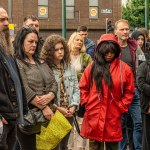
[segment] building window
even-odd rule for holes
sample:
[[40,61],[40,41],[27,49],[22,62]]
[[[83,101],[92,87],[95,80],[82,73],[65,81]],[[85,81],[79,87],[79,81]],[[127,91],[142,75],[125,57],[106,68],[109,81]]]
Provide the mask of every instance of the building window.
[[38,17],[40,18],[47,19],[48,17],[48,0],[38,0]]
[[74,19],[75,15],[74,14],[75,10],[74,12],[74,0],[66,0],[66,19]]
[[98,0],[89,0],[89,18],[92,19],[98,19]]

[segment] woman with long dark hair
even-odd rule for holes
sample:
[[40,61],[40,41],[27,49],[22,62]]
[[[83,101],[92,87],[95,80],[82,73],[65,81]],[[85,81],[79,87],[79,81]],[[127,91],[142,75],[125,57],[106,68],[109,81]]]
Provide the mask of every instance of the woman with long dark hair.
[[[45,62],[39,59],[39,54],[38,50],[39,42],[39,37],[37,31],[33,28],[29,26],[23,26],[19,31],[16,36],[14,43],[15,55],[16,60],[19,70],[25,91],[25,94],[29,109],[33,109],[34,108],[41,112],[45,118],[46,120],[50,120],[53,116],[53,112],[50,106],[54,103],[54,99],[56,95],[57,91],[57,84],[51,70]],[[19,143],[22,150],[26,150],[28,149],[32,150],[36,150],[36,134],[41,132],[41,124],[36,124],[31,126],[30,127],[28,131],[27,128],[25,133],[22,128],[18,128],[17,134]]]
[[105,34],[101,36],[95,52],[94,60],[85,70],[80,80],[79,84],[81,95],[81,105],[85,104],[86,111],[85,112],[81,129],[81,135],[85,137],[90,139],[90,150],[98,150],[102,147],[102,142],[106,142],[106,149],[110,150],[118,150],[118,142],[122,140],[122,136],[121,117],[122,113],[127,112],[132,100],[134,93],[134,81],[132,71],[130,67],[119,59],[121,50],[115,36],[112,34]]

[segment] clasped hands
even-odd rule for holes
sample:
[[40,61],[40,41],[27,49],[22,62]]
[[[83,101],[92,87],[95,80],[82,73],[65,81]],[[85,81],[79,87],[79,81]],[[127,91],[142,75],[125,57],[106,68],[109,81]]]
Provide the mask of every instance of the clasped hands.
[[51,93],[49,93],[45,95],[40,96],[36,96],[32,101],[32,104],[36,106],[37,107],[42,110],[44,117],[48,120],[50,120],[54,114],[53,112],[48,105],[54,97],[54,94],[50,92]]
[[72,117],[75,112],[76,108],[76,106],[73,106],[69,108],[66,108],[58,106],[55,104],[53,104],[55,108],[61,112],[65,117]]

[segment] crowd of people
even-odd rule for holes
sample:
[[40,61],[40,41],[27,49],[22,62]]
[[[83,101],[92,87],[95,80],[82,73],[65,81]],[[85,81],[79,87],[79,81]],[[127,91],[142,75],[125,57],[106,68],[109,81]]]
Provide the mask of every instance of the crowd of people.
[[[61,35],[55,34],[51,34],[44,40],[39,35],[39,21],[37,17],[32,15],[25,17],[22,28],[16,34],[15,39],[10,41],[8,15],[5,9],[0,6],[0,107],[0,111],[1,125],[3,129],[0,136],[0,150],[36,150],[36,134],[41,133],[41,126],[47,126],[54,115],[56,110],[59,110],[73,127],[73,128],[58,144],[54,150],[127,150],[127,146],[131,150],[150,150],[150,130],[149,128],[150,120],[150,50],[149,35],[147,30],[142,27],[130,34],[130,26],[127,20],[121,19],[115,22],[114,32],[101,35],[96,45],[92,40],[88,38],[88,28],[84,25],[78,27],[76,32],[72,34],[67,42]],[[30,109],[33,109],[40,113],[44,119],[42,123],[30,125],[27,131],[24,127],[25,115],[28,114]],[[74,125],[74,119],[75,115],[79,125],[80,131],[80,136]],[[80,107],[85,109],[84,117],[77,116]]]

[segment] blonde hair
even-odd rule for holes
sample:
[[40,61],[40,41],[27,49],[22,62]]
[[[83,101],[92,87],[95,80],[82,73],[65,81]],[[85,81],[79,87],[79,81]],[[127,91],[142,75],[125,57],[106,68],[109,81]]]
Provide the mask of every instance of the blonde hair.
[[77,35],[78,35],[83,39],[83,43],[81,48],[80,51],[81,52],[85,52],[84,38],[81,36],[79,32],[74,32],[70,37],[68,41],[69,52],[70,51],[74,49],[74,40]]
[[119,23],[122,22],[120,23],[125,23],[129,25],[129,24],[128,20],[122,19],[121,19],[115,22],[115,30],[116,30]]

